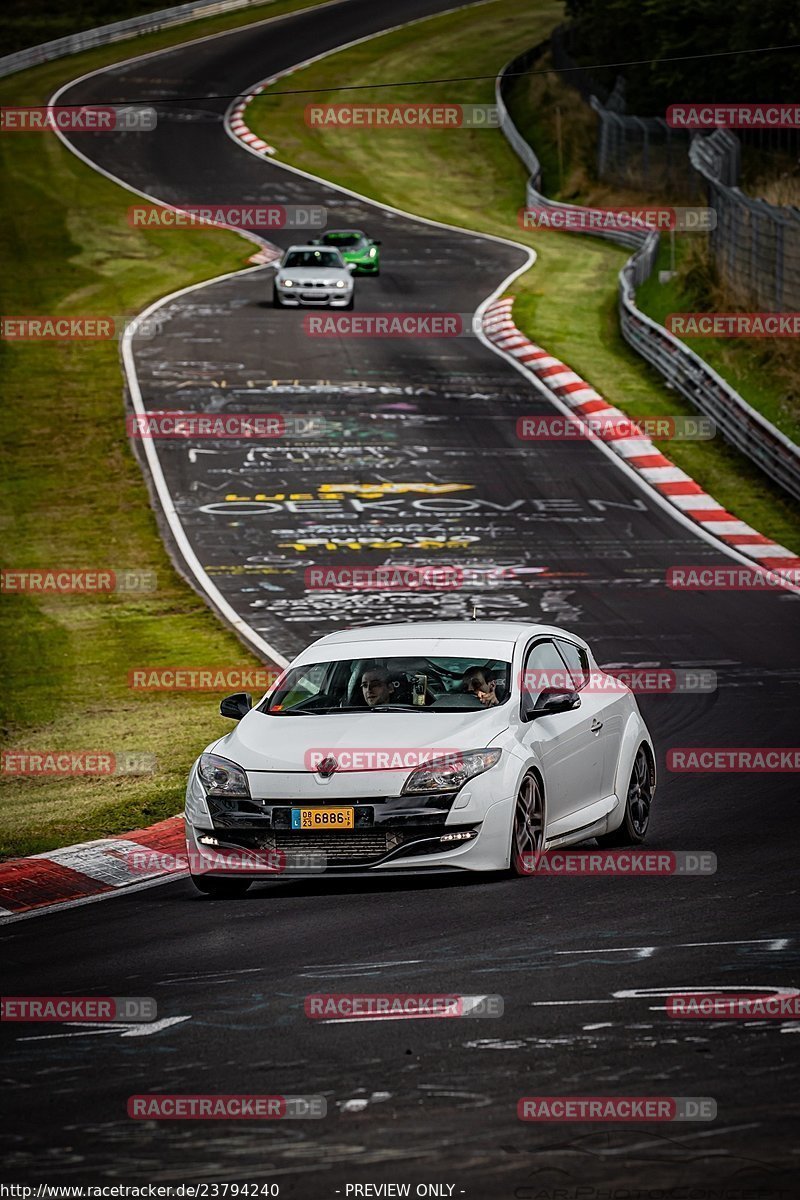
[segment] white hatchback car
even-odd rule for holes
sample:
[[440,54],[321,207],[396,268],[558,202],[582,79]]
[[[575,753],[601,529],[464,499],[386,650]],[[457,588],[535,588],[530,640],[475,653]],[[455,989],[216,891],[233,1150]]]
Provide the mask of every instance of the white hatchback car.
[[311,245],[299,245],[289,247],[278,266],[275,277],[273,296],[274,307],[340,307],[352,310],[354,303],[354,284],[353,280],[354,264],[346,264],[340,251],[333,247],[323,247]]
[[256,706],[245,692],[222,700],[221,714],[239,720],[236,728],[210,745],[192,767],[186,794],[186,835],[192,879],[202,892],[222,895],[246,890],[268,857],[268,869],[279,874],[464,870],[531,873],[541,852],[596,837],[602,845],[634,845],[645,839],[655,787],[655,752],[632,691],[600,670],[584,640],[548,625],[478,621],[361,627],[322,637],[298,656]]

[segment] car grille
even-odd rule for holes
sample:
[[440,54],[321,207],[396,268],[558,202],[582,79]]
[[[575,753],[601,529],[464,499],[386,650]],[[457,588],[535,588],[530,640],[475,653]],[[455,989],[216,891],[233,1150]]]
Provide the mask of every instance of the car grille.
[[395,830],[370,830],[351,834],[340,832],[300,832],[283,834],[278,832],[265,838],[265,849],[274,849],[284,852],[290,860],[293,855],[319,855],[329,862],[361,862],[381,858],[402,843],[404,839],[403,833]]
[[439,838],[445,830],[444,822],[427,825],[409,825],[403,828],[374,826],[348,831],[309,830],[305,831],[277,828],[221,828],[215,823],[214,835],[220,837],[222,846],[236,846],[253,851],[277,851],[286,854],[288,866],[299,857],[310,860],[312,866],[315,856],[319,856],[319,865],[344,866],[377,863],[396,850],[404,856],[429,853],[454,848],[456,844],[440,846]]

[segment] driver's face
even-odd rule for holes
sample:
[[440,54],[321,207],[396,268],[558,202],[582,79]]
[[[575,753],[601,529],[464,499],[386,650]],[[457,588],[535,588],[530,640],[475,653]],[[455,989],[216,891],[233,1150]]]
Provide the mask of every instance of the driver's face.
[[372,707],[388,702],[392,694],[391,683],[378,672],[367,671],[362,677],[361,685],[364,698],[368,706]]

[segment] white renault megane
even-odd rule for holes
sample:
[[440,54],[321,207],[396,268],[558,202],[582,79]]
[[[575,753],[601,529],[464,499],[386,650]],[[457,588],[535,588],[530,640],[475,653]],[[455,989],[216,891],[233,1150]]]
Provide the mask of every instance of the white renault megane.
[[192,879],[202,892],[220,895],[241,893],[265,870],[284,878],[291,874],[462,870],[531,873],[541,852],[596,837],[605,846],[633,845],[645,840],[655,786],[655,753],[634,695],[623,683],[601,671],[586,643],[575,635],[548,625],[478,621],[361,627],[325,636],[301,653],[254,708],[249,694],[240,693],[222,700],[221,714],[239,720],[236,728],[210,745],[192,767],[186,794],[186,838]]

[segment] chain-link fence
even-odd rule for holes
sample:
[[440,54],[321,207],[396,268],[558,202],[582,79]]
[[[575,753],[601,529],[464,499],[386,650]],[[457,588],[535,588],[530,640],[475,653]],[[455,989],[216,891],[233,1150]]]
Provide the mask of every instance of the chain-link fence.
[[[597,176],[619,187],[667,193],[673,202],[679,198],[698,200],[705,195],[716,213],[716,226],[709,236],[709,246],[720,280],[737,303],[762,311],[800,311],[800,210],[792,206],[778,206],[747,195],[738,186],[741,177],[742,143],[750,152],[800,154],[800,134],[797,129],[779,128],[741,131],[738,136],[723,128],[704,135],[670,127],[662,117],[637,117],[625,113],[624,82],[620,77],[610,93],[570,56],[568,28],[557,28],[549,41],[553,62],[563,79],[579,92],[597,116]],[[542,43],[529,53],[542,54]]]
[[706,182],[709,204],[717,213],[716,228],[709,234],[709,246],[721,281],[740,302],[761,311],[800,311],[800,209],[793,206],[774,206],[762,200],[750,197],[732,184],[737,180],[740,151],[738,137],[725,130],[719,130],[705,137],[698,136],[693,139],[688,156],[698,176]]
[[686,130],[671,128],[663,118],[643,118],[618,113],[607,108],[593,95],[589,101],[598,118],[596,171],[599,179],[625,188],[668,193],[675,197],[695,198],[701,188],[688,158],[690,138]]
[[[619,311],[621,331],[626,341],[699,411],[713,418],[723,438],[738,449],[796,499],[800,499],[800,449],[749,404],[695,352],[640,310],[636,304],[636,287],[652,274],[658,256],[659,234],[655,231],[594,230],[590,236],[600,236],[636,249],[619,274]],[[541,193],[541,169],[538,156],[514,124],[506,104],[512,78],[528,70],[543,51],[541,44],[512,60],[497,76],[495,92],[501,129],[530,172],[526,187],[526,202],[529,207],[573,210],[579,207],[552,200]],[[721,153],[720,148],[711,146],[707,153]]]

